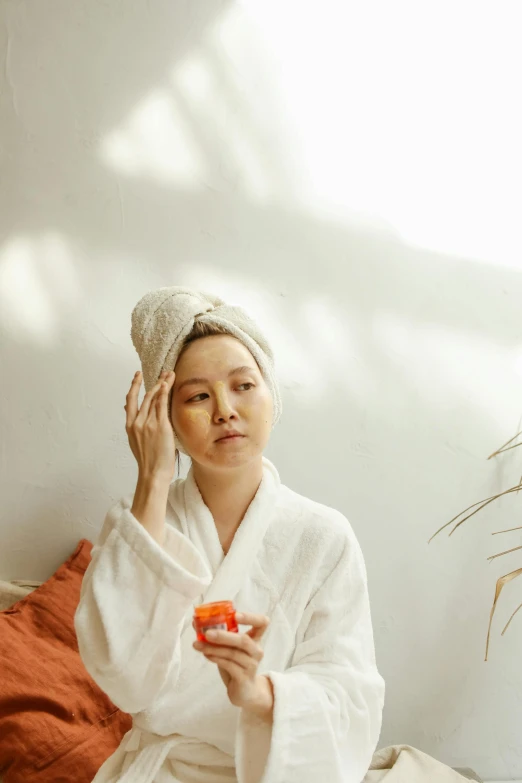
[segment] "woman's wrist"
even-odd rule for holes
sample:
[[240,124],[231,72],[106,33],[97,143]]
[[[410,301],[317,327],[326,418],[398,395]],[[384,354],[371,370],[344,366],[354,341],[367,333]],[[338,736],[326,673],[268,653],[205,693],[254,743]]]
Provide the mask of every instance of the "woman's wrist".
[[140,475],[137,482],[131,512],[135,517],[158,543],[163,546],[164,541],[166,508],[169,489],[169,483],[159,476],[152,476],[148,477]]
[[137,485],[143,492],[158,491],[164,491],[168,493],[171,481],[168,475],[156,472],[147,474],[138,471]]
[[273,686],[270,678],[264,675],[258,675],[256,681],[256,697],[248,704],[242,708],[250,714],[267,721],[271,722],[273,718],[274,698]]

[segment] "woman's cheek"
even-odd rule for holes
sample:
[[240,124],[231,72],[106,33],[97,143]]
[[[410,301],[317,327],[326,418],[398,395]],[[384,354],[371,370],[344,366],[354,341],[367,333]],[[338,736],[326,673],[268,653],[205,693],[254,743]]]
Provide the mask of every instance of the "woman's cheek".
[[182,417],[183,427],[185,429],[192,434],[202,437],[206,436],[210,428],[211,418],[209,413],[203,409],[189,409],[184,412]]
[[256,406],[258,413],[260,413],[262,418],[266,421],[272,418],[273,412],[273,400],[271,395],[268,389],[264,389],[260,391],[258,400],[256,402]]

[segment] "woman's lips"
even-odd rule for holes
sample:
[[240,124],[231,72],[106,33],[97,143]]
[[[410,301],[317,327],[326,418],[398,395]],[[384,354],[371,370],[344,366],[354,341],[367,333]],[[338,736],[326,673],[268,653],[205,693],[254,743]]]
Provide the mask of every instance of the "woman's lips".
[[218,442],[222,442],[235,440],[244,437],[243,435],[233,435],[229,436],[226,436],[222,438],[218,439],[217,443]]

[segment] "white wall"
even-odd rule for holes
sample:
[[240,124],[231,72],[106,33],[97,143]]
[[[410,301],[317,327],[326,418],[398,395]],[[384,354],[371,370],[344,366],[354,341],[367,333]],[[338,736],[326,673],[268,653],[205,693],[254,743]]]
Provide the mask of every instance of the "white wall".
[[46,579],[82,537],[95,538],[109,504],[133,487],[137,471],[124,434],[124,398],[138,362],[130,338],[130,310],[145,291],[161,285],[184,284],[204,287],[247,306],[273,338],[286,407],[268,451],[287,485],[344,512],[351,519],[366,556],[379,664],[388,686],[381,744],[411,743],[450,765],[473,766],[485,779],[522,776],[521,615],[501,638],[503,624],[522,599],[522,580],[506,586],[494,626],[490,662],[483,663],[485,632],[496,578],[522,564],[517,551],[488,564],[486,556],[522,544],[519,532],[491,538],[491,532],[518,524],[521,500],[513,495],[467,523],[450,539],[439,537],[428,547],[428,536],[462,508],[518,481],[522,468],[516,448],[494,463],[484,458],[516,432],[521,418],[522,366],[521,126],[518,97],[522,64],[518,2],[358,3],[204,2],[68,0],[7,0],[0,10],[2,153],[0,271],[0,319],[2,362],[2,495],[0,578]]

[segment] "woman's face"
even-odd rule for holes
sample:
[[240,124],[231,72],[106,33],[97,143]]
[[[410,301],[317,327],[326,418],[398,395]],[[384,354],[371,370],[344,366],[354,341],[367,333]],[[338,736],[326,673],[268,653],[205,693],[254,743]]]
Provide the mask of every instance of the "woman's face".
[[[179,359],[175,368],[176,374],[171,403],[171,418],[175,432],[185,450],[195,462],[208,467],[235,467],[251,460],[262,453],[269,439],[273,418],[273,400],[269,389],[251,353],[240,341],[229,335],[216,335],[198,339],[190,344]],[[231,430],[236,430],[243,436],[226,440],[218,440]]]

